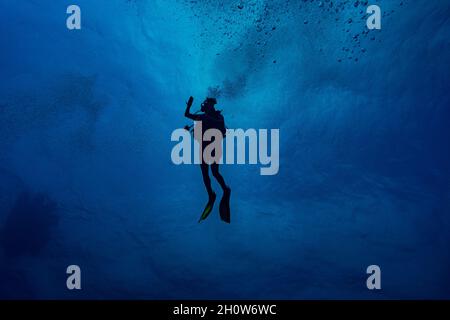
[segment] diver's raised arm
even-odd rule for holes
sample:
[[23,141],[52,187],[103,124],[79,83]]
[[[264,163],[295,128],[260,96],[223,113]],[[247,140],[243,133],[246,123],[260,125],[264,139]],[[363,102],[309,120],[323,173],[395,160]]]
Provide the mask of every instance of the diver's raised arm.
[[192,105],[194,98],[191,96],[186,104],[185,117],[186,117],[195,121],[200,121],[202,116],[194,114],[190,113],[190,109]]
[[185,117],[188,117],[190,114],[190,109],[192,105],[194,98],[193,99],[192,95],[186,103]]

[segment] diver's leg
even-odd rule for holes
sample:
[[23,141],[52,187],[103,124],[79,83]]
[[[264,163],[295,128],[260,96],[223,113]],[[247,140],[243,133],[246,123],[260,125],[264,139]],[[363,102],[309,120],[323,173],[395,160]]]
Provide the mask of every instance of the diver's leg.
[[213,208],[215,200],[216,200],[216,195],[213,191],[211,185],[211,181],[209,177],[208,170],[209,172],[208,165],[209,164],[204,163],[200,164],[204,183],[208,193],[208,198],[209,196],[208,202],[200,218],[199,222],[200,222],[206,219],[210,214]]
[[204,163],[202,163],[200,164],[203,178],[203,181],[207,191],[210,198],[212,197],[214,193],[211,186],[211,182],[208,171],[208,164]]
[[211,170],[213,175],[220,185],[222,189],[222,190],[226,191],[225,190],[229,189],[225,182],[223,177],[222,176],[219,172],[219,164],[215,163],[211,164]]
[[231,189],[226,185],[224,180],[222,176],[219,172],[219,164],[215,163],[211,165],[211,167],[212,173],[215,178],[223,189],[223,196],[220,202],[219,210],[220,216],[223,221],[227,223],[230,223],[230,203]]

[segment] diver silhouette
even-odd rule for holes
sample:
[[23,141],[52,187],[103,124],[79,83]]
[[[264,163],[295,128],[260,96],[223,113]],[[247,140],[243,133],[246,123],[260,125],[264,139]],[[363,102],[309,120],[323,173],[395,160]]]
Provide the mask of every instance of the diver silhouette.
[[[230,203],[231,188],[227,186],[224,179],[219,171],[219,164],[215,161],[211,163],[205,162],[203,155],[206,147],[216,140],[212,140],[210,141],[202,141],[201,146],[201,163],[200,165],[204,184],[209,197],[208,202],[200,218],[199,223],[208,217],[212,210],[216,199],[216,195],[211,186],[211,180],[209,176],[209,167],[211,167],[212,174],[223,190],[223,196],[220,203],[219,210],[221,219],[225,222],[230,223]],[[200,112],[193,114],[190,111],[194,98],[190,97],[186,105],[185,116],[190,119],[201,123],[201,137],[198,139],[203,140],[203,133],[210,129],[218,129],[222,134],[222,138],[225,136],[226,130],[224,118],[220,111],[219,111],[214,108],[218,101],[214,98],[206,98],[204,102],[202,103]],[[192,126],[186,126],[185,130],[191,130]],[[214,158],[216,150],[214,150],[211,154]],[[196,134],[196,129],[194,129],[194,137]]]

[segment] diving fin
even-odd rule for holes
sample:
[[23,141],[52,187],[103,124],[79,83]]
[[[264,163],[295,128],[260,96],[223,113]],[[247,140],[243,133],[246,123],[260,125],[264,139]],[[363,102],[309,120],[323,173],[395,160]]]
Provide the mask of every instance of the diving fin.
[[231,190],[230,188],[226,188],[224,192],[223,196],[221,200],[219,209],[221,220],[222,220],[227,223],[230,223],[230,202]]
[[207,218],[212,211],[216,199],[216,195],[214,192],[213,195],[210,197],[208,202],[199,220],[199,223]]

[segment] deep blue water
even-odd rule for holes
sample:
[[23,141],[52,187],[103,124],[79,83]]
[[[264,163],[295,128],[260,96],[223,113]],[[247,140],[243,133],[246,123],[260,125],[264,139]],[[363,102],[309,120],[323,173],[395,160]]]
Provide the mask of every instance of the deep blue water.
[[[382,30],[367,31],[364,1],[327,1],[249,0],[192,1],[184,0],[73,0],[0,0],[0,298],[70,298],[181,299],[224,298],[282,299],[353,298],[363,299],[450,298],[450,92],[450,0],[375,0],[383,11]],[[174,166],[171,161],[171,131],[188,123],[183,117],[185,100],[191,95],[196,96],[195,109],[202,98],[216,94],[229,128],[280,128],[280,170],[277,176],[261,176],[256,165],[224,166],[221,171],[232,188],[232,224],[221,223],[216,209],[202,225],[197,222],[207,198],[198,166]],[[66,266],[78,264],[82,271],[82,291],[66,290]],[[373,263],[382,269],[382,291],[369,291],[366,287],[366,268]],[[66,29],[66,6],[78,3],[82,13],[82,30]]]

